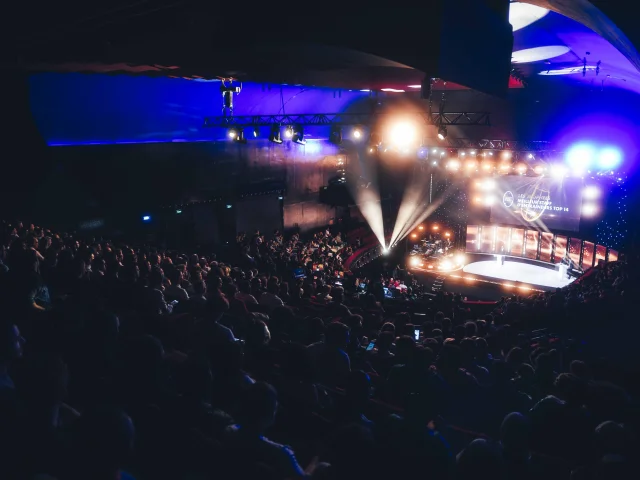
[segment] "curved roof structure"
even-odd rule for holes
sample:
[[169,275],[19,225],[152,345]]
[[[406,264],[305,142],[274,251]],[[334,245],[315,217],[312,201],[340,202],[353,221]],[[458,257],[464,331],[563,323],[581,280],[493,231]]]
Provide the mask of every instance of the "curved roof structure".
[[[421,24],[427,32],[438,28],[427,21],[431,12],[426,8],[410,10],[424,13],[419,19],[395,17],[391,13],[368,9],[361,14],[362,22],[396,43],[377,47],[384,54],[372,55],[352,47],[358,32],[338,21],[343,31],[328,31],[314,18],[331,19],[340,15],[340,11],[332,12],[333,2],[318,7],[300,7],[274,6],[278,16],[265,18],[258,32],[243,31],[250,22],[260,26],[260,12],[225,2],[206,2],[202,0],[113,0],[107,8],[68,1],[44,6],[38,18],[27,12],[14,12],[13,31],[7,31],[18,50],[21,65],[33,71],[93,72],[192,78],[213,78],[217,76],[242,75],[243,71],[229,71],[225,65],[235,45],[254,35],[263,47],[244,50],[242,65],[258,65],[243,75],[249,80],[280,83],[294,83],[360,89],[392,88],[402,90],[421,83],[424,73],[417,67],[410,54],[417,42],[424,44],[426,37],[411,26]],[[512,3],[512,11],[535,7],[538,14],[529,9],[528,17],[519,19],[514,36],[515,65],[525,78],[544,81],[544,75],[566,78],[572,82],[612,86],[640,92],[640,55],[630,39],[615,24],[628,17],[624,1],[552,0],[526,0]],[[306,40],[286,37],[295,22],[297,31],[309,29]],[[265,31],[274,37],[282,36],[280,44],[270,46],[259,38]],[[341,38],[349,36],[352,49],[340,48]],[[280,23],[270,23],[269,18],[282,18]],[[397,42],[397,37],[405,38],[407,43]],[[23,8],[18,3],[9,8]],[[595,2],[610,15],[596,7]]]

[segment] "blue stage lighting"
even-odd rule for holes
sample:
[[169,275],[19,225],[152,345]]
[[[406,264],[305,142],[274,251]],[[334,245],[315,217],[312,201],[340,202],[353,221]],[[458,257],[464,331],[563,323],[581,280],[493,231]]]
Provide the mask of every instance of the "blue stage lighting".
[[582,171],[587,170],[592,164],[595,158],[595,150],[593,146],[586,144],[577,144],[570,148],[567,154],[567,161],[571,168],[575,170]]
[[620,165],[622,161],[622,152],[618,149],[614,147],[607,147],[600,150],[598,157],[598,166],[603,169],[614,169]]
[[149,222],[151,219],[152,218],[148,215],[144,215],[142,218],[143,221],[145,222]]

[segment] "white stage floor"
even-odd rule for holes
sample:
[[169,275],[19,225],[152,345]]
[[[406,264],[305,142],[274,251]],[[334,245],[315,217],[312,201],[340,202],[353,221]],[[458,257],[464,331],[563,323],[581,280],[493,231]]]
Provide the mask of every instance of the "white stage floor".
[[503,266],[499,265],[496,260],[491,261],[481,261],[468,264],[462,270],[467,273],[509,281],[554,288],[560,288],[569,285],[575,278],[566,279],[566,276],[560,278],[558,271],[536,265],[517,262],[510,262],[507,260]]

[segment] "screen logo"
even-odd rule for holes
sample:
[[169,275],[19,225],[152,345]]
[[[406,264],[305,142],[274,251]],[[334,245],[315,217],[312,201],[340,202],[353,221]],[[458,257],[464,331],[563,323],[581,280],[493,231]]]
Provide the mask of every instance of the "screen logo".
[[503,196],[503,203],[505,207],[510,208],[513,206],[514,202],[514,196],[512,192],[510,191],[506,191]]

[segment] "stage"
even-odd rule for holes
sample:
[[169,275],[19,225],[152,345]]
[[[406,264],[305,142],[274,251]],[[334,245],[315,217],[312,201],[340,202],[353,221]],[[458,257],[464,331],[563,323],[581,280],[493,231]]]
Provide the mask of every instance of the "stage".
[[553,288],[561,288],[566,286],[573,282],[574,278],[567,278],[566,275],[560,277],[557,269],[551,269],[544,266],[527,263],[509,261],[508,258],[502,266],[495,260],[490,260],[474,262],[467,265],[463,268],[463,272],[474,275],[496,279],[504,281],[521,283],[540,287]]

